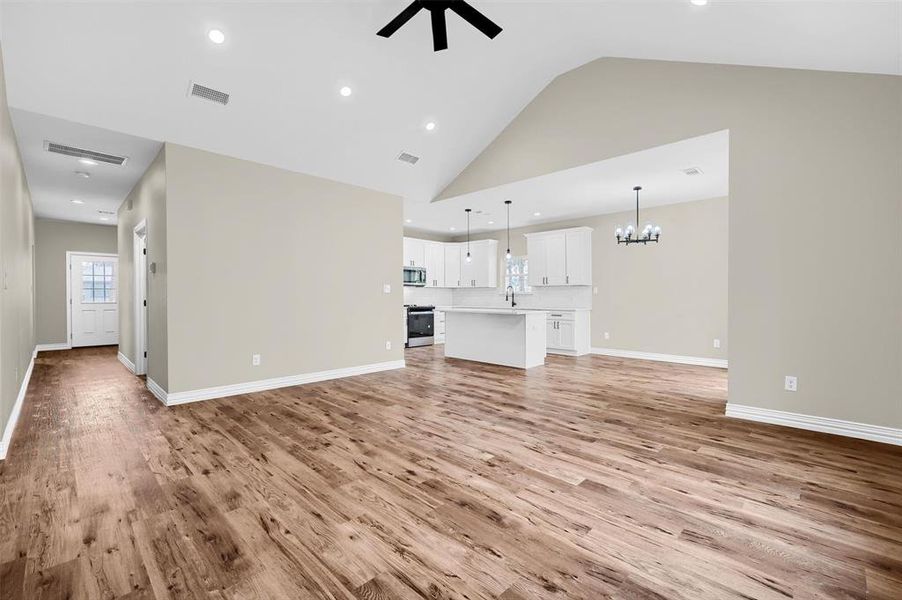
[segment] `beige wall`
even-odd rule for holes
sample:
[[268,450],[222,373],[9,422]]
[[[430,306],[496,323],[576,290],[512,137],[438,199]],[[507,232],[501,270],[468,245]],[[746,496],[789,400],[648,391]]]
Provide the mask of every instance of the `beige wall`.
[[454,240],[455,236],[442,235],[434,232],[425,231],[407,227],[403,228],[404,236],[418,239],[442,242],[449,242]]
[[[729,285],[730,403],[896,427],[902,426],[902,144],[902,77],[620,59],[599,59],[555,79],[442,194],[447,197],[547,173],[723,129],[730,129]],[[783,392],[784,375],[799,376],[799,392]]]
[[143,220],[147,226],[147,265],[156,264],[156,273],[147,273],[147,343],[148,351],[147,376],[166,390],[168,381],[167,294],[167,226],[166,167],[164,146],[118,210],[118,225],[117,230],[120,273],[119,313],[120,325],[120,351],[134,364],[136,356],[135,344],[134,293],[135,281],[133,247],[134,228]]
[[58,221],[40,218],[35,220],[35,250],[36,338],[38,344],[58,344],[67,342],[67,308],[66,281],[67,277],[66,260],[66,251],[83,252],[117,253],[117,232],[115,227],[85,223]]
[[[613,234],[615,228],[635,221],[635,212],[618,213],[545,224],[511,230],[511,250],[514,257],[528,254],[525,233],[582,226],[592,227],[593,286],[599,293],[592,296],[591,341],[592,347],[709,358],[727,359],[727,306],[728,202],[725,197],[699,201],[642,209],[642,222],[650,221],[663,227],[664,234],[657,245],[627,247],[617,244]],[[472,235],[471,239],[499,239],[498,254],[499,290],[503,289],[507,243],[506,232]],[[715,337],[722,343],[719,349],[712,347]],[[604,340],[604,332],[610,333],[610,339]],[[535,294],[543,294],[543,289],[537,288]]]
[[34,326],[34,272],[33,268],[34,222],[30,195],[8,109],[5,83],[0,50],[0,269],[0,379],[0,437],[6,428],[35,347]]
[[[168,275],[169,393],[397,360],[403,359],[401,303],[402,203],[399,197],[176,145],[166,144]],[[253,368],[250,357],[261,353],[262,365]],[[385,283],[392,285],[390,295],[382,292]],[[385,341],[392,342],[392,350],[385,350]]]

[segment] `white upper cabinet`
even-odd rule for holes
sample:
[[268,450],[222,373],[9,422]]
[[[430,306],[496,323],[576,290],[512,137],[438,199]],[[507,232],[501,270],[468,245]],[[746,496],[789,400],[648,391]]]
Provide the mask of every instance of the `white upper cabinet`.
[[472,260],[466,261],[467,243],[460,243],[461,266],[460,287],[497,287],[497,252],[498,244],[497,240],[470,241],[469,248]]
[[463,282],[461,279],[461,253],[459,244],[451,243],[443,244],[444,255],[445,281],[445,287],[460,287]]
[[408,267],[417,267],[426,268],[425,252],[427,241],[411,238],[404,237],[403,242],[403,266]]
[[592,230],[587,227],[566,231],[565,241],[566,249],[566,270],[565,283],[569,285],[592,285]]
[[529,265],[529,286],[540,286],[591,285],[591,227],[577,228],[526,234]]
[[440,242],[436,242],[426,241],[425,247],[426,287],[446,287],[445,276],[445,252],[444,245]]

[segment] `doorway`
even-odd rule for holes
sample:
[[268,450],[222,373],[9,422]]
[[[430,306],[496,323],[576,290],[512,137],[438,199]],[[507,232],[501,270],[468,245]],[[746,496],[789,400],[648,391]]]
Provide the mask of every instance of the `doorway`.
[[69,275],[67,289],[69,309],[67,322],[71,347],[110,345],[118,345],[118,258],[116,254],[67,252],[67,266]]
[[142,221],[133,229],[133,258],[134,288],[135,358],[134,362],[136,375],[144,375],[147,371],[147,265],[146,254],[147,230],[146,221]]

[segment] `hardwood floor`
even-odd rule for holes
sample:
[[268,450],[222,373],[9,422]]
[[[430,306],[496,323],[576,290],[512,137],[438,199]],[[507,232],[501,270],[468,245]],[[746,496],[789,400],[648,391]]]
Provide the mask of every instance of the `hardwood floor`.
[[549,357],[549,365],[528,372],[443,359],[440,346],[407,351],[407,369],[165,409],[117,361],[114,348],[40,353],[8,459],[0,464],[0,598],[236,598],[431,599],[644,598],[902,598],[902,452],[900,448],[724,418],[726,375],[721,370],[601,357]]

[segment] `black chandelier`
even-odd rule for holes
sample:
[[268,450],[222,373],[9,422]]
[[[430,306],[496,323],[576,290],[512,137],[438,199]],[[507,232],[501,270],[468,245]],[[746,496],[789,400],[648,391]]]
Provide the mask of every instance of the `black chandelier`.
[[615,234],[618,244],[622,243],[627,245],[640,243],[645,244],[652,242],[658,243],[662,231],[661,227],[650,223],[646,224],[641,233],[637,234],[640,220],[639,217],[639,193],[642,186],[637,186],[632,189],[636,192],[636,221],[635,225],[629,224],[624,228],[616,227]]

